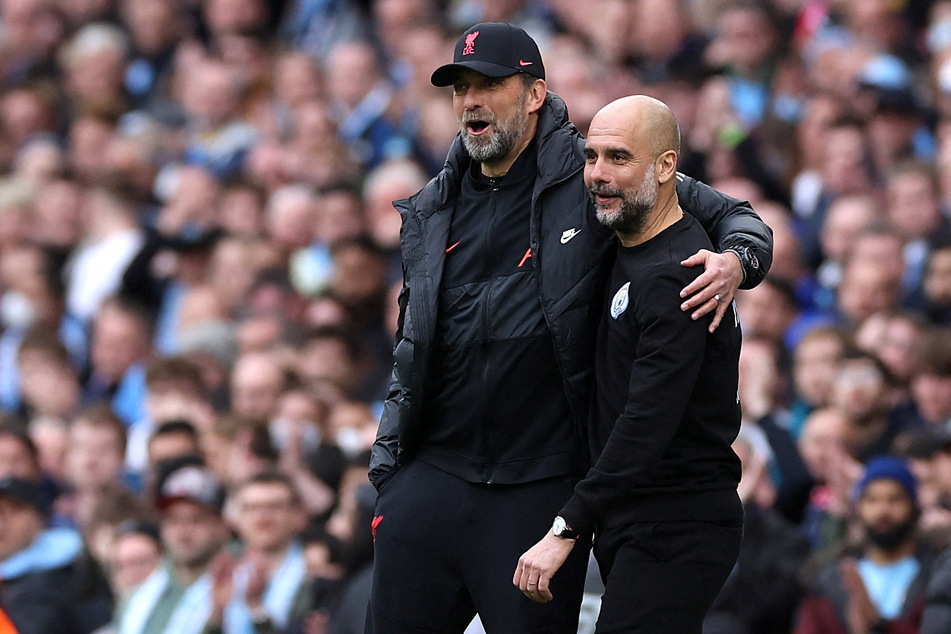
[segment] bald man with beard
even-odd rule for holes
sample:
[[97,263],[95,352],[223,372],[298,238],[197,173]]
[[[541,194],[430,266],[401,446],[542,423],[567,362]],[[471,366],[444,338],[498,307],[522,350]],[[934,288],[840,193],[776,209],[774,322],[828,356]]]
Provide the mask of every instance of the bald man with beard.
[[630,96],[608,104],[593,118],[585,146],[584,179],[600,222],[614,231],[620,241],[604,301],[596,348],[594,398],[589,429],[593,466],[555,520],[552,531],[520,558],[513,581],[530,599],[546,603],[554,598],[548,584],[579,538],[596,534],[595,552],[606,587],[596,632],[654,632],[700,633],[703,618],[731,571],[739,551],[743,512],[737,492],[741,466],[731,447],[739,429],[738,364],[741,337],[734,306],[728,306],[722,326],[711,333],[705,322],[692,320],[679,309],[676,293],[699,273],[679,263],[698,249],[712,248],[701,226],[680,208],[676,188],[680,132],[676,120],[666,104],[646,96]]

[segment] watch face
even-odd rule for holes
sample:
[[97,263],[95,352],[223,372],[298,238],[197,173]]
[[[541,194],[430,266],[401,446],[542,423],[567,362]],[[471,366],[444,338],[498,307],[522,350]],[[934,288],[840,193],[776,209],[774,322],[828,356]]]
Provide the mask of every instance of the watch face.
[[567,527],[567,523],[565,519],[560,516],[557,516],[554,521],[552,530],[554,534],[559,536],[565,531]]

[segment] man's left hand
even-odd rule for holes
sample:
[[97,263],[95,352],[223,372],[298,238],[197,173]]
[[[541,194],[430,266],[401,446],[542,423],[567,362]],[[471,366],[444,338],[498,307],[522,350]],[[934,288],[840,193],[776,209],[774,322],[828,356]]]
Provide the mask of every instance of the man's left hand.
[[549,587],[551,578],[562,566],[570,553],[574,545],[574,540],[562,539],[549,532],[545,537],[520,557],[512,583],[517,587],[529,598],[540,603],[545,603],[552,600],[553,596]]
[[684,266],[690,267],[700,265],[704,265],[704,272],[681,291],[681,298],[688,298],[680,305],[683,311],[695,310],[690,316],[694,321],[712,311],[716,310],[709,328],[710,333],[716,330],[734,297],[736,292],[743,280],[744,273],[739,259],[734,252],[718,253],[703,249],[680,263]]

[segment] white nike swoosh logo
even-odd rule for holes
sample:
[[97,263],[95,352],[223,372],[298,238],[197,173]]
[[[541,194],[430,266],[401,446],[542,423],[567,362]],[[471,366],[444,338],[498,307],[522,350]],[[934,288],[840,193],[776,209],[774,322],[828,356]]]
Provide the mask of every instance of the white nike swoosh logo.
[[572,228],[573,229],[565,230],[563,233],[560,240],[561,244],[565,244],[579,234],[581,230],[580,229]]

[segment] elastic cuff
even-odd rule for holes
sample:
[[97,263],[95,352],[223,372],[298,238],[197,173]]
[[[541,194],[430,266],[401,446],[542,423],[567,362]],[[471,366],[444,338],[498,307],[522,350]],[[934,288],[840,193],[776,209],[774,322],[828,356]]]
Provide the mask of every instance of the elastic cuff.
[[732,247],[724,250],[723,253],[730,253],[734,254],[737,258],[740,265],[743,276],[741,281],[741,285],[746,282],[747,276],[746,269],[744,265],[742,256],[738,250]]
[[558,514],[565,519],[567,523],[573,530],[582,535],[589,535],[593,533],[595,521],[584,502],[575,494],[561,510]]

